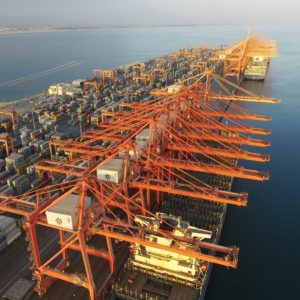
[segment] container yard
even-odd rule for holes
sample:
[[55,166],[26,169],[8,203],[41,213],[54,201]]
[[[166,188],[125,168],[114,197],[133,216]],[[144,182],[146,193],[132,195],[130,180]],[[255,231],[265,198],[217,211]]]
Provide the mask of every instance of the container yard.
[[2,251],[5,249],[17,239],[21,234],[21,230],[16,221],[14,218],[12,218],[4,216],[0,216],[0,251]]
[[[181,49],[165,56],[112,69],[93,69],[91,78],[74,80],[70,83],[60,83],[50,86],[47,93],[32,97],[20,111],[0,109],[1,120],[0,135],[0,248],[1,277],[6,273],[7,279],[0,283],[0,295],[5,299],[37,298],[48,299],[171,299],[204,299],[213,263],[229,268],[237,268],[239,250],[238,246],[218,245],[226,215],[227,205],[247,206],[248,193],[231,191],[234,178],[259,181],[269,180],[268,172],[244,168],[240,162],[244,160],[263,162],[269,161],[269,155],[257,153],[244,147],[269,147],[271,142],[256,137],[270,135],[270,130],[251,126],[248,121],[269,122],[271,117],[248,112],[243,106],[243,102],[266,103],[278,103],[279,99],[260,96],[239,86],[253,61],[268,61],[277,55],[276,43],[251,35],[249,30],[246,38],[224,48],[205,46]],[[7,260],[22,272],[8,272]],[[22,259],[18,260],[17,251],[24,248]],[[36,295],[29,293],[34,289]]]

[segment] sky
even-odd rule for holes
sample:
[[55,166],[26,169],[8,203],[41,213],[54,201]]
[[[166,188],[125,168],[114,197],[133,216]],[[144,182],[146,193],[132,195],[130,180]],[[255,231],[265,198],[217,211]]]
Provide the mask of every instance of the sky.
[[52,25],[56,26],[71,25],[87,26],[98,25],[173,25],[196,24],[238,24],[282,22],[296,22],[300,12],[300,0],[178,0],[0,0],[0,25]]

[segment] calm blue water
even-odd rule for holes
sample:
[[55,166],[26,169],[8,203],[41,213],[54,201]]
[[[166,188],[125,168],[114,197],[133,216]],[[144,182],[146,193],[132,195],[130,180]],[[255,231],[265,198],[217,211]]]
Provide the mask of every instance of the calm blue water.
[[[273,132],[271,136],[272,146],[268,149],[251,149],[271,154],[272,162],[265,164],[241,162],[245,167],[271,171],[271,180],[263,184],[244,180],[235,180],[234,190],[238,191],[249,191],[249,204],[247,208],[230,207],[228,213],[221,241],[225,245],[239,245],[241,249],[238,270],[227,270],[221,267],[214,267],[207,294],[207,300],[247,300],[300,299],[300,289],[299,277],[300,231],[299,221],[300,207],[300,174],[300,94],[299,90],[300,50],[300,29],[273,24],[269,26],[265,25],[253,26],[264,36],[278,41],[280,56],[272,61],[267,80],[263,83],[249,83],[245,86],[267,96],[278,97],[284,101],[280,104],[245,104],[246,108],[256,113],[269,115],[274,118],[270,124],[258,123],[253,125],[272,128]],[[128,63],[161,55],[185,46],[192,46],[204,43],[220,45],[232,42],[244,36],[247,29],[243,26],[201,26],[195,27],[136,29],[117,29],[82,32],[40,33],[4,36],[0,36],[0,83],[42,71],[75,60],[87,62],[74,68],[32,81],[12,87],[0,87],[0,99],[5,100],[39,92],[48,87],[51,83],[89,77],[93,68],[109,68]]]
[[[217,26],[204,26],[202,27],[160,28],[120,29],[100,30],[80,32],[63,32],[24,34],[0,36],[0,101],[15,98],[22,97],[26,94],[30,95],[48,88],[51,83],[76,79],[91,76],[93,68],[112,68],[121,65],[151,58],[168,53],[181,47],[197,45],[203,43],[221,44],[227,42],[231,42],[245,34],[245,26],[233,33],[230,26],[224,29],[224,36],[219,33]],[[79,66],[25,83],[11,87],[1,86],[2,83],[46,70],[75,60],[85,62]]]

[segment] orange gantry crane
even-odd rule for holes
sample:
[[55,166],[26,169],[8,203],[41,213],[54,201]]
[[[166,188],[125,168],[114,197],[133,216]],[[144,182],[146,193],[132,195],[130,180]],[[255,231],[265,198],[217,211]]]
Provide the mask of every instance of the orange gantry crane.
[[0,135],[0,142],[2,142],[4,144],[6,153],[6,156],[9,156],[14,150],[13,137],[7,133],[3,133],[1,134]]
[[245,39],[226,47],[221,50],[216,52],[214,57],[210,60],[218,60],[223,61],[224,66],[223,73],[224,77],[230,76],[234,76],[239,81],[251,59],[251,58],[259,56],[269,59],[274,57],[278,55],[276,44],[274,40],[266,40],[257,35],[251,37],[251,27],[249,27]]
[[[9,132],[7,132],[0,134],[0,142],[4,144],[6,153],[6,157],[7,156],[14,151],[13,134],[13,133],[10,128]],[[15,110],[11,109],[3,109],[1,110],[0,111],[0,115],[8,115],[11,119],[11,124],[13,125],[17,124],[18,119],[17,118],[17,113]]]
[[166,58],[156,58],[155,60],[155,64],[157,68],[165,68],[167,62]]
[[87,92],[88,91],[90,87],[94,88],[95,91],[98,92],[100,91],[100,83],[98,81],[94,80],[92,81],[84,81],[83,84],[83,88],[84,92]]
[[162,76],[167,79],[168,79],[169,73],[166,69],[162,68],[154,68],[152,69],[152,73],[155,77],[158,76]]
[[145,63],[141,62],[142,63],[137,63],[132,65],[132,69],[135,71],[137,71],[141,73],[145,71],[146,65]]
[[134,76],[132,77],[133,83],[137,84],[138,83],[142,83],[144,85],[151,84],[149,83],[154,83],[155,81],[155,76],[154,74],[142,73],[138,76]]
[[116,78],[116,72],[113,68],[112,70],[106,69],[94,69],[93,71],[93,75],[95,78],[99,74],[101,78],[103,81],[108,79],[111,80],[115,80]]
[[11,109],[1,109],[0,111],[0,115],[6,115],[10,116],[12,123],[12,125],[15,125],[17,122],[17,112],[15,110]]
[[[162,95],[148,102],[123,103],[121,111],[111,114],[108,119],[99,124],[99,128],[85,132],[80,142],[72,140],[56,143],[51,146],[52,155],[56,156],[56,148],[65,153],[64,160],[43,160],[35,165],[41,177],[50,180],[60,175],[72,176],[71,180],[53,184],[15,197],[0,195],[0,210],[24,216],[32,263],[33,273],[36,283],[35,289],[41,297],[57,279],[86,288],[92,300],[104,298],[113,280],[116,270],[116,264],[121,254],[117,251],[116,240],[126,244],[135,243],[175,253],[207,262],[235,268],[237,264],[239,248],[235,247],[226,247],[204,242],[188,236],[179,237],[159,229],[156,233],[172,240],[172,246],[168,247],[146,238],[151,229],[142,227],[133,221],[137,214],[154,217],[161,221],[152,211],[161,204],[163,198],[169,194],[186,196],[196,201],[209,201],[240,206],[247,206],[247,193],[226,191],[210,184],[194,174],[213,174],[262,181],[270,178],[266,172],[251,170],[236,165],[237,159],[250,160],[264,162],[269,160],[269,156],[241,149],[240,145],[269,146],[268,142],[249,137],[245,134],[266,134],[270,132],[245,125],[241,120],[270,121],[269,117],[249,113],[237,103],[245,101],[274,103],[280,100],[258,96],[231,84],[232,88],[238,89],[241,95],[232,94],[229,82],[207,69],[177,93]],[[41,254],[38,237],[37,227],[51,228],[55,232],[59,250],[53,252],[46,258]],[[76,219],[64,220],[62,216],[50,217],[56,207],[62,207],[67,204],[76,208]],[[95,268],[91,261],[91,257],[108,263],[108,270],[103,267],[101,285],[96,287]],[[78,252],[82,259],[83,270],[75,270],[70,251]],[[106,166],[113,163],[121,164],[116,177],[107,171]],[[212,81],[219,85],[218,92],[214,91]],[[224,109],[231,102],[230,111]]]

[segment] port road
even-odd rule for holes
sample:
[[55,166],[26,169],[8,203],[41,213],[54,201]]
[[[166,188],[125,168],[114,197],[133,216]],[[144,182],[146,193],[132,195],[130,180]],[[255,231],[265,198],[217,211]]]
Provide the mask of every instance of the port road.
[[[25,240],[25,235],[22,235],[4,251],[0,253],[0,297],[4,294],[17,279],[21,277],[31,279],[32,277],[31,263],[29,259],[30,252],[27,251],[28,244]],[[42,298],[45,300],[62,299],[66,300],[71,299],[88,299],[89,297],[88,291],[85,288],[79,287],[59,280],[58,279]],[[38,228],[39,245],[43,261],[51,256],[50,255],[55,253],[59,248],[57,233],[51,229],[47,228]],[[101,286],[109,273],[109,265],[105,260],[90,256],[92,270],[95,278],[97,289]],[[122,243],[114,244],[116,263],[116,270],[120,270],[128,256],[128,247]],[[71,265],[67,272],[83,272],[83,266],[81,254],[71,250],[68,253]],[[30,300],[40,300],[41,298],[35,293]],[[101,241],[98,246],[101,248]]]
[[[23,234],[14,242],[0,254],[0,296],[2,296],[9,287],[20,277],[24,277],[30,279],[32,274],[30,269],[31,263],[29,260],[29,256],[30,252],[27,251],[28,244],[25,240],[25,236]],[[58,250],[58,245],[55,245],[55,240],[57,240],[57,234],[50,230],[51,229],[40,228],[40,237],[39,243],[41,251],[42,256],[47,257],[50,253],[50,252],[55,250],[55,246]]]

